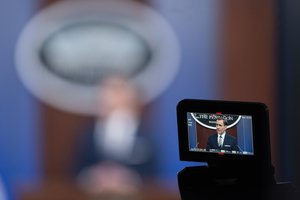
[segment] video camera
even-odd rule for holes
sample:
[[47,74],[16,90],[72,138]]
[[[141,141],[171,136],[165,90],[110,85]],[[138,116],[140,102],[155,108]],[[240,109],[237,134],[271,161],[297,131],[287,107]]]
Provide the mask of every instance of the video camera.
[[[204,162],[208,164],[201,166],[187,167],[178,173],[178,183],[181,196],[183,200],[202,199],[228,199],[232,200],[237,199],[281,199],[282,196],[293,190],[290,184],[277,184],[274,178],[274,169],[271,162],[269,120],[268,108],[265,104],[256,102],[246,102],[203,100],[186,99],[179,102],[177,106],[177,117],[179,148],[180,161],[189,161]],[[218,139],[220,135],[224,137],[219,142]]]

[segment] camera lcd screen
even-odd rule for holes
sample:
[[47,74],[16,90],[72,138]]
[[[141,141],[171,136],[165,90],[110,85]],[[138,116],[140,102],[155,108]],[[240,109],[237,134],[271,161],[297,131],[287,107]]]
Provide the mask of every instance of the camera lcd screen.
[[180,160],[185,161],[207,162],[211,166],[219,165],[220,166],[232,166],[232,168],[241,168],[261,169],[265,167],[269,167],[271,162],[269,129],[268,108],[265,104],[257,102],[248,102],[226,101],[209,100],[183,99],[177,105],[177,118],[178,132],[179,152]]
[[254,155],[253,134],[253,124],[251,115],[238,115],[234,114],[212,113],[187,112],[187,124],[188,144],[190,152],[204,152],[222,154],[238,154],[247,155],[251,156]]

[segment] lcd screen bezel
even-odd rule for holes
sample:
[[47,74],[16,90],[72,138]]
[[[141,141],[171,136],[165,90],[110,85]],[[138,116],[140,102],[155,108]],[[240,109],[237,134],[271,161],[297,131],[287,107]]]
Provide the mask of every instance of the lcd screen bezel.
[[[184,99],[177,104],[177,121],[178,129],[179,151],[180,160],[185,161],[191,161],[213,163],[226,163],[230,165],[256,167],[260,168],[265,166],[268,167],[271,162],[269,134],[269,119],[268,108],[265,104],[257,102],[245,102],[231,101],[209,100],[188,99]],[[189,146],[188,126],[187,117],[187,112],[200,113],[225,113],[237,115],[246,115],[252,117],[253,139],[253,146],[254,154],[250,156],[249,155],[235,154],[222,154],[206,152],[200,152],[190,151]]]

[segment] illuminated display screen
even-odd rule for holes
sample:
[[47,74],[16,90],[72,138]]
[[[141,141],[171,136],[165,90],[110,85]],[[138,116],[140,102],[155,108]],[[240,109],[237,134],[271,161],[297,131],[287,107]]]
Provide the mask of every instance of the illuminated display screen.
[[203,113],[187,112],[187,121],[189,149],[190,152],[203,152],[223,154],[235,154],[250,155],[254,155],[253,134],[253,127],[252,116],[248,115],[222,114],[224,113]]

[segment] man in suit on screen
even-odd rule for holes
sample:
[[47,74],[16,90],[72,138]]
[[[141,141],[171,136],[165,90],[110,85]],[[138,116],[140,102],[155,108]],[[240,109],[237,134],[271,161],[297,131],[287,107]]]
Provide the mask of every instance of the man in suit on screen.
[[218,132],[214,134],[209,136],[208,139],[206,149],[208,151],[219,151],[223,150],[232,152],[233,151],[240,151],[239,147],[238,147],[236,138],[226,133],[226,131],[228,123],[226,119],[224,118],[218,118],[216,121],[216,132]]

